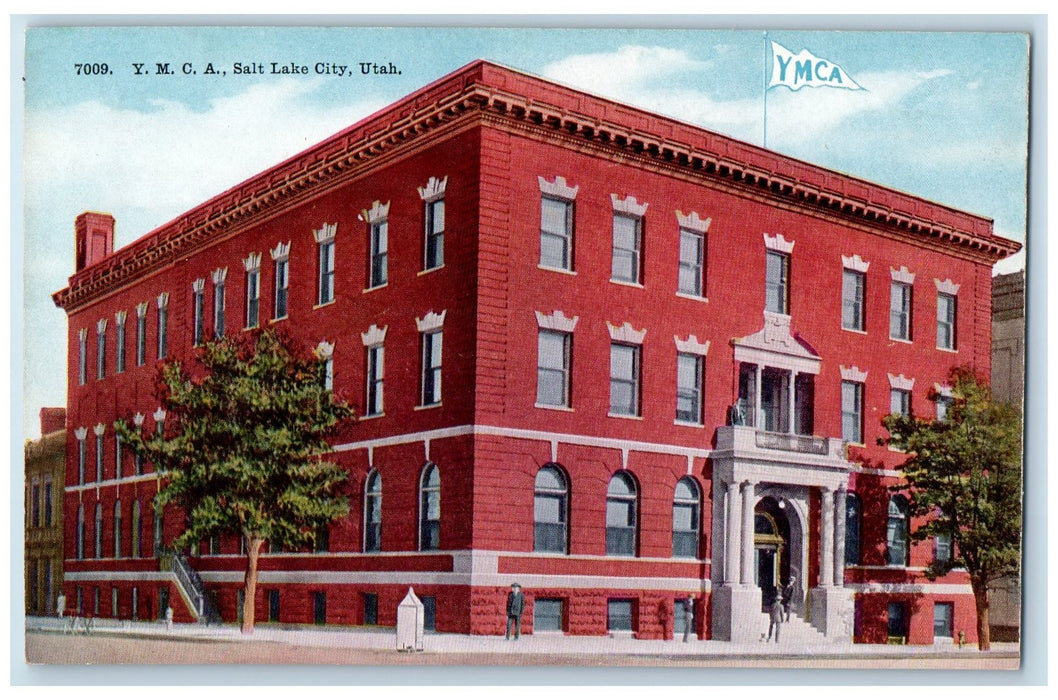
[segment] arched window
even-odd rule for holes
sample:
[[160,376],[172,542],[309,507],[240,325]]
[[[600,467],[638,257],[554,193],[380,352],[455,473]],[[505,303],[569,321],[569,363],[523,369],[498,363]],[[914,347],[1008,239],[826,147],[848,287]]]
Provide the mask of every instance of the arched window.
[[141,547],[141,531],[142,525],[141,508],[138,500],[133,503],[132,509],[131,534],[131,557],[138,558],[142,556]]
[[102,522],[103,524],[101,503],[97,502],[95,510],[94,553],[94,557],[98,559],[102,557]]
[[850,565],[857,565],[861,563],[860,554],[861,506],[860,497],[854,492],[848,492],[846,496],[845,531],[845,564]]
[[908,520],[907,516],[908,506],[907,499],[901,495],[895,495],[889,500],[888,511],[887,534],[887,563],[891,566],[908,566]]
[[682,557],[697,558],[699,549],[700,511],[700,490],[692,477],[687,476],[679,480],[676,485],[673,504],[673,557]]
[[439,549],[440,512],[440,479],[438,467],[432,463],[428,463],[422,473],[420,491],[420,550],[423,551]]
[[381,551],[382,489],[382,478],[376,469],[372,469],[365,483],[365,496],[364,515],[365,521],[364,552],[376,552]]
[[76,528],[76,535],[77,559],[84,559],[84,531],[85,527],[84,518],[84,508],[83,504],[78,505]]
[[113,519],[113,539],[114,549],[113,554],[115,558],[121,558],[122,554],[121,529],[122,529],[121,503],[118,499],[114,504]]
[[617,472],[610,480],[607,493],[606,510],[606,551],[608,555],[635,556],[636,546],[636,526],[637,492],[635,482],[627,472]]
[[539,470],[535,480],[534,495],[534,551],[544,552],[567,553],[568,489],[566,478],[560,469],[553,465],[546,465]]

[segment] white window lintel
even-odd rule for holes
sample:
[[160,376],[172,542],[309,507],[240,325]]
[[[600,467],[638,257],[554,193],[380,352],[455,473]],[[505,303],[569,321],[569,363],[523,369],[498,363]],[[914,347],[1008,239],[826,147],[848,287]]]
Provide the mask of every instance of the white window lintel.
[[898,269],[890,268],[892,281],[910,285],[914,283],[915,275],[914,273],[910,272],[906,266],[902,266]]
[[446,310],[442,310],[439,315],[431,310],[421,319],[416,316],[416,324],[419,332],[424,333],[438,330],[442,328],[445,320]]
[[361,334],[362,342],[365,347],[370,347],[383,344],[388,330],[388,325],[380,328],[375,324],[372,324],[367,331]]
[[290,241],[285,243],[279,242],[276,247],[270,250],[270,254],[273,260],[278,261],[288,259],[291,245]]
[[537,310],[535,313],[539,328],[564,332],[573,332],[580,316],[566,317],[562,310],[555,310],[550,314],[545,314]]
[[562,176],[556,176],[553,181],[548,181],[542,176],[538,176],[539,187],[543,195],[549,196],[572,201],[576,198],[580,186],[568,186],[566,179]]
[[865,383],[867,378],[867,371],[860,370],[857,366],[846,367],[841,364],[840,369],[842,380],[860,383]]
[[333,223],[323,223],[321,228],[312,230],[315,239],[318,244],[329,243],[334,241],[336,237],[337,222]]
[[446,176],[440,179],[434,177],[430,177],[425,187],[417,187],[420,197],[426,202],[431,202],[440,199],[444,196],[448,177]]
[[673,336],[678,352],[686,354],[690,354],[702,356],[707,356],[710,343],[708,340],[703,343],[699,342],[695,334],[690,334],[686,340],[682,340],[677,336]]
[[892,389],[906,391],[912,391],[915,382],[915,378],[906,378],[903,374],[897,375],[890,374],[887,375]]
[[645,328],[637,332],[628,321],[624,322],[621,326],[617,326],[607,321],[610,336],[612,341],[637,345],[641,345],[645,336],[646,330]]
[[781,233],[770,236],[767,232],[763,234],[766,249],[791,254],[794,247],[795,242],[791,240],[789,242]]
[[951,279],[940,280],[935,278],[934,281],[938,292],[951,295],[956,296],[961,285],[954,283]]
[[679,209],[675,213],[677,218],[679,227],[704,234],[707,233],[711,223],[711,217],[703,220],[696,211],[692,211],[688,214],[683,214]]
[[375,200],[370,209],[364,209],[358,217],[362,221],[371,224],[379,223],[387,219],[390,206],[390,201],[383,204],[378,200]]
[[841,255],[843,268],[862,273],[867,273],[870,265],[870,263],[862,259],[857,253],[851,256],[852,257]]
[[645,202],[641,203],[637,200],[635,196],[630,195],[622,199],[616,194],[611,193],[611,199],[614,212],[639,218],[644,216],[649,205]]

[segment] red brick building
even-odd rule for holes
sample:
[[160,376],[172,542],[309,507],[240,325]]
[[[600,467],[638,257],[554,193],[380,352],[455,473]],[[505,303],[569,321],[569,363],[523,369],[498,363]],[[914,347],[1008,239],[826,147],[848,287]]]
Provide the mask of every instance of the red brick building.
[[[271,552],[262,557],[258,620],[394,625],[397,604],[413,585],[437,631],[501,634],[507,587],[517,580],[528,593],[524,629],[591,636],[626,630],[647,639],[681,632],[683,598],[695,596],[695,630],[703,639],[756,639],[755,616],[778,582],[795,579],[795,610],[829,637],[931,643],[935,636],[974,635],[973,601],[965,575],[927,581],[922,569],[947,543],[908,547],[902,501],[889,495],[901,456],[877,445],[881,417],[894,409],[930,414],[939,409],[926,397],[957,363],[989,373],[991,265],[1020,246],[993,235],[991,221],[485,62],[474,62],[114,252],[112,217],[88,212],[77,220],[77,270],[55,300],[69,314],[69,430],[65,499],[67,600],[88,614],[149,618],[172,604],[177,620],[194,617],[185,583],[155,554],[181,530],[181,514],[151,512],[158,477],[115,443],[113,420],[132,417],[148,427],[165,421],[153,392],[159,359],[189,357],[196,340],[259,326],[284,326],[331,358],[333,386],[359,406],[360,417],[334,443],[334,457],[349,471],[352,512],[331,527],[323,552]],[[189,559],[224,620],[236,619],[244,564],[238,540],[205,542]]]

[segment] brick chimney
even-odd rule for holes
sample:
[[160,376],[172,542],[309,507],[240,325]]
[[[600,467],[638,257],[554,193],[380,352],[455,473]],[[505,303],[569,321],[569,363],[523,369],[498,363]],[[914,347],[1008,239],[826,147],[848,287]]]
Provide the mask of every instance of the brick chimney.
[[40,411],[41,433],[42,436],[65,429],[66,425],[66,409],[62,407],[43,407]]
[[75,271],[79,271],[100,261],[113,252],[114,242],[114,227],[115,219],[109,214],[94,212],[84,212],[75,219],[76,263]]

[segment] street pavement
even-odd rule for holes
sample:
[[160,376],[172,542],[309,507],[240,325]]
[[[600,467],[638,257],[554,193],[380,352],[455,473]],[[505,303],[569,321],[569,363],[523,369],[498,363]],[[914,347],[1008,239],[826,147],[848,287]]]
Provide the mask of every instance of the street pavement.
[[[979,652],[974,644],[959,647],[950,640],[933,645],[909,645],[903,646],[839,643],[818,639],[789,638],[777,643],[763,641],[739,644],[712,640],[638,640],[629,635],[594,637],[570,636],[559,633],[539,633],[508,641],[501,636],[466,635],[428,632],[424,635],[422,651],[430,655],[479,656],[497,659],[497,663],[509,663],[503,658],[520,656],[564,658],[565,663],[578,663],[573,657],[613,658],[622,657],[651,657],[663,664],[666,658],[678,663],[683,660],[764,659],[771,657],[784,659],[870,661],[914,659],[924,662],[930,659],[970,662],[974,659],[1013,660],[1004,664],[1016,669],[1019,652],[1019,644],[993,643],[991,652]],[[292,646],[391,652],[397,651],[396,636],[394,629],[333,626],[257,624],[253,635],[243,635],[237,625],[229,623],[213,625],[172,623],[169,627],[164,622],[94,619],[87,633],[81,619],[71,627],[70,620],[53,617],[27,617],[25,626],[26,632],[118,637],[189,642],[267,643]]]

